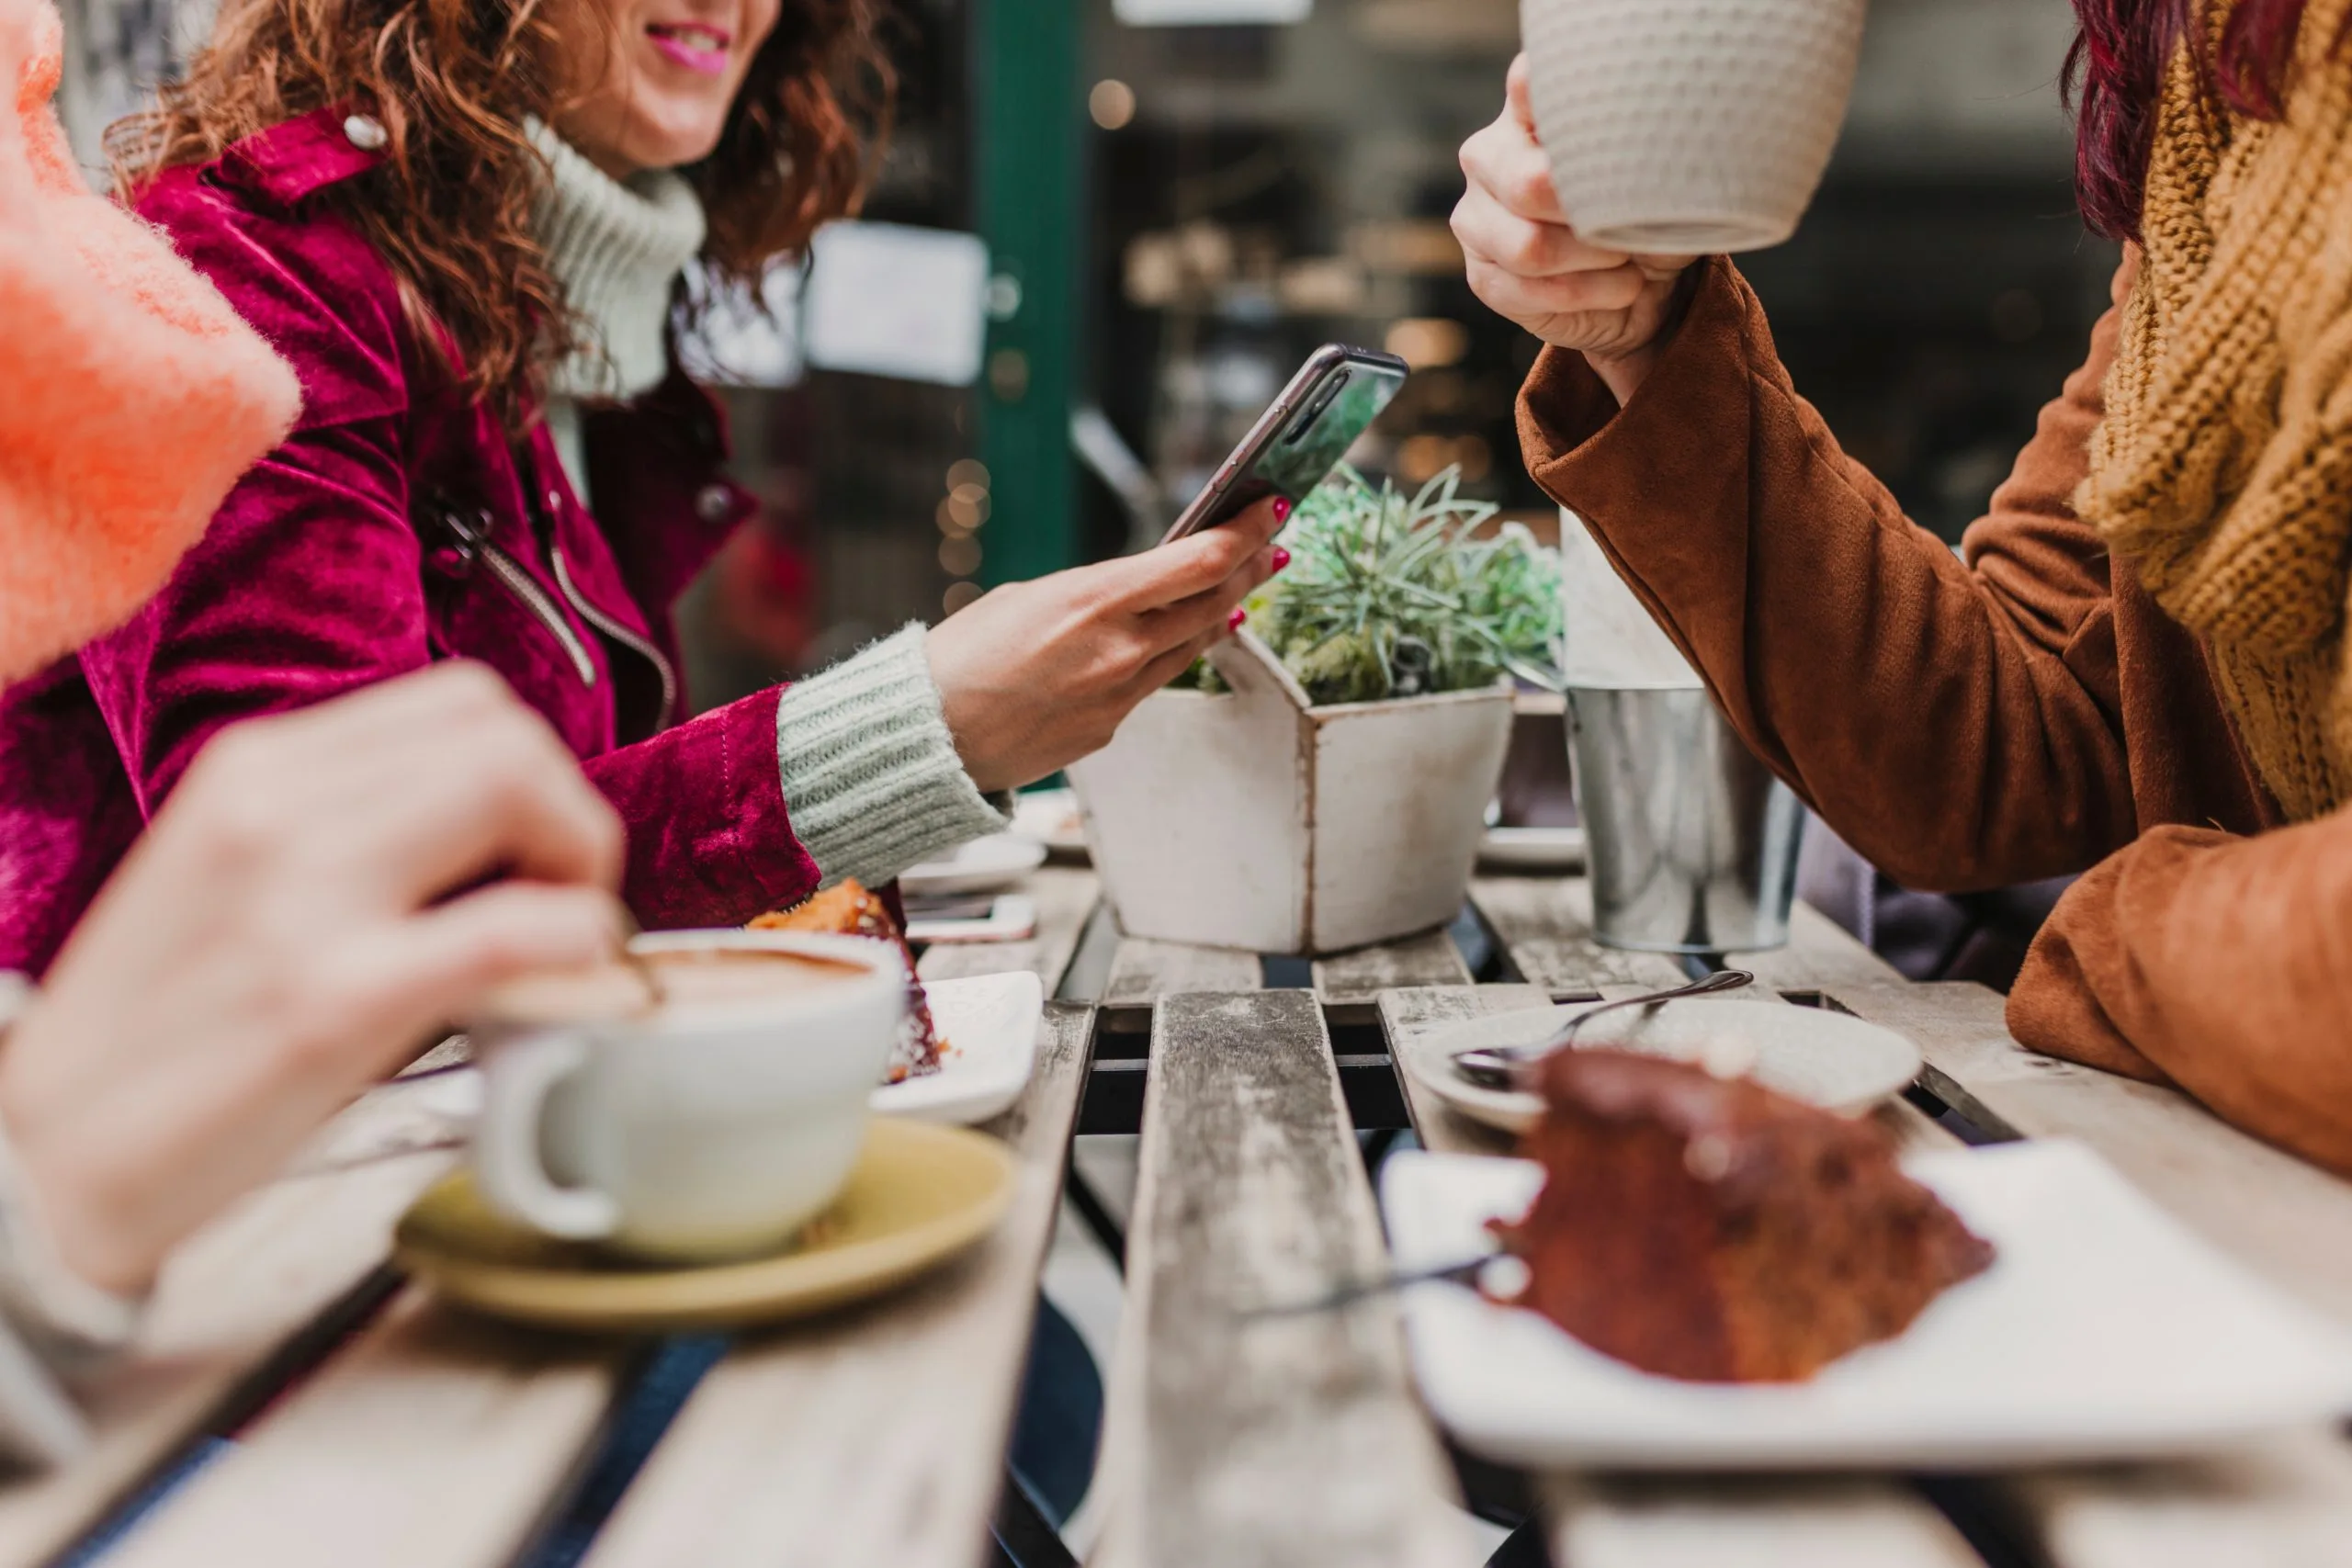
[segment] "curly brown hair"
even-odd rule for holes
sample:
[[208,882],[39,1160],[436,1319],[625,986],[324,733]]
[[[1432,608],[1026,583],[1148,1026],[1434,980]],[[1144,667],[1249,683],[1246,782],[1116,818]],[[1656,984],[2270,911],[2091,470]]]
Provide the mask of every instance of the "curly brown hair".
[[[389,131],[384,163],[365,175],[321,192],[390,262],[420,344],[453,339],[462,389],[519,430],[535,413],[545,367],[572,347],[576,332],[529,220],[546,169],[525,134],[526,118],[553,119],[564,105],[557,65],[566,0],[226,0],[209,45],[151,111],[117,123],[107,138],[119,193],[129,200],[166,169],[212,162],[234,141],[332,105],[367,108]],[[896,79],[880,40],[881,0],[786,0],[774,30],[752,61],[713,153],[684,171],[707,209],[706,262],[719,287],[752,289],[771,261],[799,253],[821,223],[856,211],[892,106]]]

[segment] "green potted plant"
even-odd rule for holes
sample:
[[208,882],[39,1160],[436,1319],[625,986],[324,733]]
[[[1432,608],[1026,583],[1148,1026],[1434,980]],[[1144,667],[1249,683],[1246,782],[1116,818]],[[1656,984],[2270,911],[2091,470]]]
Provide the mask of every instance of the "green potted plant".
[[1304,501],[1282,538],[1294,561],[1250,601],[1249,626],[1182,681],[1142,704],[1106,749],[1070,769],[1102,885],[1130,935],[1283,953],[1326,953],[1394,938],[1451,919],[1461,905],[1513,722],[1510,669],[1548,670],[1560,636],[1558,558],[1516,524],[1489,529],[1495,507],[1462,497],[1451,468],[1411,493],[1343,469]]

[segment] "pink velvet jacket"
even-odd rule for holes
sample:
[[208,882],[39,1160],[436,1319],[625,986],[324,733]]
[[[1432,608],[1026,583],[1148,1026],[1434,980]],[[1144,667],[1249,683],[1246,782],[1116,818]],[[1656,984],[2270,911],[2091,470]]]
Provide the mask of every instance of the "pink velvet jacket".
[[291,435],[243,478],[162,592],[123,627],[0,695],[0,968],[43,969],[93,896],[208,739],[230,723],[304,705],[447,658],[474,658],[496,669],[555,728],[625,818],[630,838],[625,896],[647,926],[733,923],[806,895],[819,873],[790,830],[778,777],[774,689],[681,724],[671,604],[752,507],[747,495],[718,479],[726,435],[712,400],[677,376],[628,408],[590,415],[586,441],[601,521],[575,500],[543,425],[512,442],[490,412],[465,404],[405,329],[392,272],[355,230],[308,198],[333,183],[365,178],[378,157],[345,136],[342,114],[323,111],[249,138],[204,168],[173,171],[145,193],[139,209],[295,369],[303,404]]

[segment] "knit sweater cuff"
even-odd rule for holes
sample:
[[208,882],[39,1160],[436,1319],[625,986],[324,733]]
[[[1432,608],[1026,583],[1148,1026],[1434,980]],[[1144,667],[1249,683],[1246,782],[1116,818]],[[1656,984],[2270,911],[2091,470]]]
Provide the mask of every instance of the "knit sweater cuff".
[[826,886],[850,877],[876,886],[968,840],[1004,830],[1009,818],[984,797],[966,773],[946,726],[924,653],[925,627],[913,625],[781,694],[777,712],[778,757],[783,793],[795,834],[816,862]]

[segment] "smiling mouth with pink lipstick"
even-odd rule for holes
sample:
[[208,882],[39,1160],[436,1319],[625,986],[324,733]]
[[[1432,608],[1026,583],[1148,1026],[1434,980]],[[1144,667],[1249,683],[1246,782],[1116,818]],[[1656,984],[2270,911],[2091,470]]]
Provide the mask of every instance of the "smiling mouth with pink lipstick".
[[698,22],[648,23],[645,31],[654,48],[682,68],[714,76],[726,72],[734,36],[726,29]]

